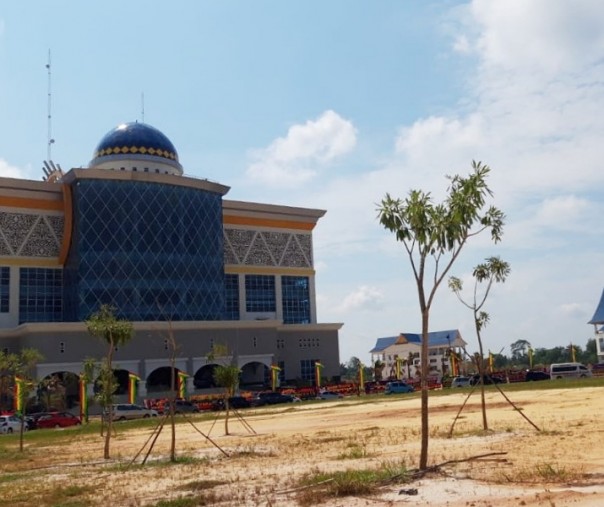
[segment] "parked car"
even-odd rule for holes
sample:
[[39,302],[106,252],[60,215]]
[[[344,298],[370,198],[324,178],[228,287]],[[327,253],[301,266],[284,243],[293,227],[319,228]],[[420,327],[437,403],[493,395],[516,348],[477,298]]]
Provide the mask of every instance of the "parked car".
[[157,417],[158,415],[157,410],[152,409],[148,409],[142,406],[134,404],[113,404],[111,411],[113,420],[129,420],[142,418]]
[[526,373],[525,377],[525,381],[533,381],[550,380],[550,375],[548,372],[542,371],[537,371],[539,370],[534,371],[528,370]]
[[[247,398],[240,396],[229,397],[229,407],[236,409],[249,408],[251,405],[250,401]],[[216,411],[225,409],[225,403],[223,398],[212,401],[212,410],[216,410]]]
[[343,398],[342,394],[330,391],[324,391],[319,394],[317,398],[319,399],[326,400],[334,400]]
[[51,410],[43,412],[38,412],[27,414],[25,418],[28,425],[28,430],[33,430],[37,428],[37,422],[40,417],[53,413],[58,412],[58,410],[52,409]]
[[192,413],[199,413],[200,411],[197,405],[191,401],[185,400],[175,400],[175,414]]
[[255,406],[269,405],[285,403],[289,403],[294,401],[294,397],[290,395],[287,395],[275,392],[263,392],[258,395],[251,403]]
[[384,392],[386,394],[390,394],[409,393],[414,391],[414,387],[402,381],[387,382]]
[[36,426],[41,429],[46,428],[61,428],[79,425],[81,424],[80,418],[68,412],[56,412],[52,413],[48,413],[41,416],[37,419]]
[[[4,415],[0,417],[0,433],[4,434],[8,434],[16,432],[20,432],[21,426],[21,419],[14,415]],[[27,423],[24,427],[24,431],[28,430]]]
[[586,366],[580,363],[571,362],[573,363],[559,363],[551,364],[550,369],[550,377],[553,379],[572,378],[587,377],[591,377],[592,373]]
[[[499,384],[505,382],[500,377],[489,375],[491,374],[485,374],[484,377],[484,384],[487,385],[495,384]],[[476,374],[471,377],[471,385],[476,385],[480,384],[481,380],[480,375]]]
[[451,388],[455,388],[468,387],[472,385],[471,378],[466,376],[458,376],[453,378],[451,384]]

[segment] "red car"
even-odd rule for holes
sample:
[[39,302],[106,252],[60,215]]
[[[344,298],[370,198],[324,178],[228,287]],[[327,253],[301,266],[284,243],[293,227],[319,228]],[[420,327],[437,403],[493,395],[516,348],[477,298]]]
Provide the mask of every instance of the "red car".
[[54,413],[50,413],[43,415],[38,418],[36,423],[38,428],[60,428],[78,425],[82,424],[80,418],[68,412],[56,412]]

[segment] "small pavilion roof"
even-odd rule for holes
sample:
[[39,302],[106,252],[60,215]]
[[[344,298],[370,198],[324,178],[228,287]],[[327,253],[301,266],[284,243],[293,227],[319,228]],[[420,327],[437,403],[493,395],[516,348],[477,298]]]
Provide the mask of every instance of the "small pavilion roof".
[[603,290],[599,303],[594,314],[592,318],[588,323],[589,324],[593,324],[595,325],[600,324],[604,324],[604,290]]

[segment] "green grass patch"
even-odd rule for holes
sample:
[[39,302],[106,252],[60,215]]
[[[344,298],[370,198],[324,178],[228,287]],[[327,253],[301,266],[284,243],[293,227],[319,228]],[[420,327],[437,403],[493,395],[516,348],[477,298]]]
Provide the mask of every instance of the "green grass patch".
[[71,486],[59,487],[42,492],[41,496],[37,497],[35,502],[31,499],[33,504],[46,505],[54,507],[88,507],[92,505],[90,496],[96,492],[96,488],[92,486],[85,486],[69,485]]
[[498,481],[506,483],[535,483],[566,484],[580,479],[583,475],[582,470],[574,470],[557,464],[547,463],[539,463],[532,467],[522,467],[509,472],[505,471],[498,474]]
[[407,479],[407,468],[403,462],[382,462],[378,468],[368,469],[351,469],[343,471],[329,472],[318,471],[314,473],[305,475],[299,482],[298,487],[302,488],[297,497],[298,503],[303,506],[312,506],[317,505],[331,498],[374,494],[380,486],[386,482],[404,483]]
[[339,460],[354,459],[360,459],[368,457],[368,454],[365,448],[359,445],[353,445],[348,449],[344,452],[339,455],[335,458]]
[[151,506],[153,507],[195,507],[215,505],[216,504],[230,500],[223,495],[220,495],[214,492],[208,492],[206,493],[190,496],[181,496],[177,498],[165,500],[161,500]]

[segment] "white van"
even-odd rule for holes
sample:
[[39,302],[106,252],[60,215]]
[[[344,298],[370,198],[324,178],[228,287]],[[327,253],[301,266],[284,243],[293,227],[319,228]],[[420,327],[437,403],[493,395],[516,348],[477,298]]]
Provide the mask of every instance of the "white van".
[[555,363],[550,365],[550,379],[558,379],[570,377],[570,378],[575,377],[575,378],[582,377],[591,377],[592,375],[591,371],[587,367],[580,363]]

